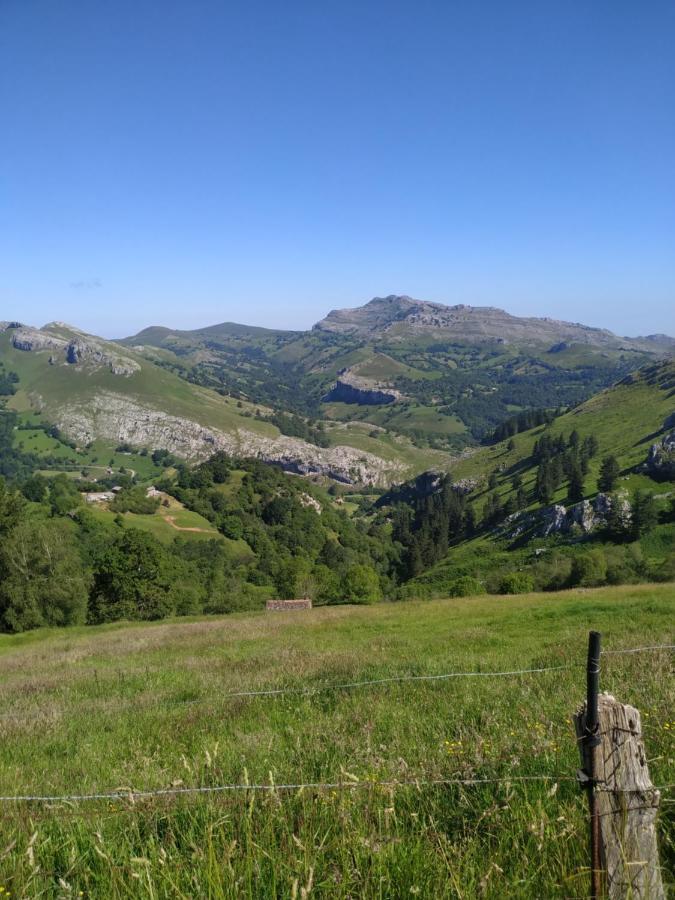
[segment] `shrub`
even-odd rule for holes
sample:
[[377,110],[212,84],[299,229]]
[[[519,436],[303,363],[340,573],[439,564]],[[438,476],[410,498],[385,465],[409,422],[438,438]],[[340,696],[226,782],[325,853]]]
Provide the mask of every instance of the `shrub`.
[[471,576],[463,576],[451,582],[448,588],[448,597],[454,597],[475,596],[484,593],[485,589],[481,582],[477,579]]
[[573,559],[570,581],[571,585],[576,586],[588,587],[597,586],[605,583],[607,575],[607,560],[604,552],[600,549],[595,549],[580,554]]
[[160,499],[156,497],[147,497],[145,488],[141,486],[136,486],[125,488],[117,494],[110,504],[110,509],[117,513],[131,512],[135,514],[139,514],[150,515],[155,513],[159,507],[160,503]]
[[377,574],[371,566],[361,564],[352,566],[348,569],[342,582],[343,596],[344,601],[352,603],[369,604],[381,600],[381,590]]
[[531,574],[523,572],[510,572],[502,577],[499,584],[499,593],[504,594],[522,594],[534,591],[534,580]]

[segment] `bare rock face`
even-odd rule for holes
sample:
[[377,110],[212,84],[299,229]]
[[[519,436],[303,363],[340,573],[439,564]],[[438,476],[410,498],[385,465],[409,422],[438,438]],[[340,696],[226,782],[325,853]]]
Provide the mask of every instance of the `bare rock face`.
[[370,385],[365,381],[361,381],[351,377],[344,376],[339,378],[322,399],[325,402],[335,402],[354,403],[364,405],[382,405],[394,402],[400,398],[401,394],[396,389]]
[[97,438],[104,438],[138,447],[166,449],[185,460],[200,462],[220,450],[231,456],[253,457],[279,466],[287,471],[302,475],[319,474],[350,484],[378,485],[387,484],[401,474],[401,465],[348,446],[320,448],[298,439],[281,435],[274,438],[243,429],[224,433],[191,420],[171,415],[144,405],[128,397],[108,391],[102,391],[86,404],[70,404],[60,410],[57,426],[79,444],[85,444]]
[[567,511],[565,507],[561,505],[554,505],[546,517],[541,531],[542,535],[547,536],[553,533],[557,533],[566,530],[567,520]]
[[[93,368],[108,367],[113,374],[128,377],[141,368],[137,362],[129,357],[122,356],[109,349],[110,345],[106,345],[84,335],[69,339],[63,338],[46,329],[35,329],[22,326],[15,329],[11,342],[16,349],[29,352],[37,352],[45,350],[56,351],[50,357],[50,365],[57,365],[60,361],[75,366],[87,365]],[[13,327],[15,323],[9,323],[7,327]],[[54,324],[63,328],[60,322]]]
[[[671,480],[675,479],[675,431],[671,431],[658,442],[653,444],[650,449],[648,455],[645,465],[646,470],[650,476],[658,480]],[[669,417],[668,422],[675,417],[675,413],[674,416]]]
[[314,509],[317,513],[317,514],[321,515],[322,509],[320,502],[315,498],[308,494],[303,492],[299,496],[300,503],[305,507]]
[[12,344],[14,348],[24,351],[56,350],[65,353],[67,348],[68,342],[62,339],[41,330],[23,327],[16,330],[12,336]]
[[573,531],[589,534],[607,525],[611,513],[616,515],[621,526],[628,529],[631,519],[631,505],[626,495],[622,493],[611,495],[600,492],[592,501],[585,500],[567,507],[561,504],[556,504],[532,513],[515,513],[506,521],[505,532],[510,538],[515,538],[525,533],[530,533],[532,537],[544,537],[554,534],[567,534]]
[[21,323],[14,321],[0,321],[0,333],[3,333],[9,330],[17,329],[22,327]]

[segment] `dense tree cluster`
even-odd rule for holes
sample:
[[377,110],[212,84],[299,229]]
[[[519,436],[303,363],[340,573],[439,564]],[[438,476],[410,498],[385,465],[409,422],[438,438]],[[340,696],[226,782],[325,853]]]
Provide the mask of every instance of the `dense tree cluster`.
[[292,437],[296,437],[320,447],[328,447],[330,443],[325,431],[324,423],[313,420],[308,420],[301,416],[290,413],[277,412],[261,418],[276,426],[282,434]]
[[371,601],[382,595],[382,591],[391,588],[399,550],[382,530],[381,523],[371,523],[361,518],[354,520],[331,504],[321,504],[311,493],[311,486],[292,480],[279,469],[254,460],[235,461],[219,453],[208,462],[194,469],[180,466],[177,484],[170,487],[175,496],[188,507],[208,519],[224,535],[232,540],[244,540],[258,558],[246,576],[257,585],[270,586],[281,596],[311,595],[320,602],[339,602],[348,596],[356,599],[361,585],[363,601]]
[[532,429],[532,428],[550,424],[555,418],[558,413],[556,411],[545,409],[528,409],[514,416],[511,416],[504,420],[493,432],[491,438],[491,443],[498,443],[522,432]]
[[18,383],[19,379],[16,373],[12,371],[7,371],[3,364],[0,362],[0,397],[5,396],[12,396],[16,391],[16,386]]
[[588,436],[582,441],[576,431],[572,431],[567,440],[562,433],[555,437],[545,434],[535,442],[532,455],[534,461],[538,462],[536,481],[536,497],[542,504],[548,504],[566,479],[568,484],[568,503],[577,503],[583,499],[585,491],[585,478],[588,473],[589,460],[598,453],[598,441],[593,435]]
[[467,501],[466,495],[455,488],[449,475],[441,477],[436,491],[418,499],[413,499],[409,505],[401,503],[392,508],[392,539],[404,548],[400,561],[399,574],[402,581],[416,576],[444,557],[452,543],[473,533],[475,529],[473,508]]

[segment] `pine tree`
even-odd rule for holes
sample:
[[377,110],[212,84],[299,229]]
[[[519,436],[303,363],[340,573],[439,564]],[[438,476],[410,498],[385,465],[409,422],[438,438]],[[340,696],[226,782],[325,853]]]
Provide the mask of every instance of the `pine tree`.
[[577,503],[584,499],[584,480],[582,471],[580,465],[572,466],[569,477],[568,490],[568,503]]
[[607,492],[614,490],[617,481],[620,474],[620,468],[616,457],[612,455],[608,455],[602,459],[598,481],[598,488],[600,491]]
[[500,503],[499,498],[496,494],[490,494],[487,499],[483,512],[483,523],[485,527],[490,527],[500,521],[503,516],[503,511]]
[[644,534],[655,526],[658,520],[658,514],[653,494],[642,490],[637,490],[633,495],[631,504],[632,508],[632,537],[637,538]]
[[539,501],[544,504],[549,504],[551,501],[555,492],[554,484],[551,474],[551,467],[549,463],[545,461],[540,464],[537,471],[536,486],[536,494]]
[[467,504],[465,509],[464,518],[464,530],[467,537],[471,536],[475,533],[476,527],[476,519],[474,506],[471,504]]

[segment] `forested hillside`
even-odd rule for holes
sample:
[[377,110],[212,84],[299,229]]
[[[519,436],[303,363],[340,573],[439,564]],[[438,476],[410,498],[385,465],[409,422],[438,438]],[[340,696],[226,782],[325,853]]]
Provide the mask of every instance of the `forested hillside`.
[[[311,596],[316,604],[363,603],[434,594],[515,593],[531,590],[670,579],[675,576],[674,419],[675,364],[666,362],[648,366],[566,414],[532,413],[500,426],[491,444],[453,463],[449,472],[431,471],[389,490],[361,490],[320,477],[298,477],[265,462],[217,453],[208,461],[192,467],[163,450],[137,451],[125,444],[82,452],[55,429],[35,422],[26,428],[13,410],[0,411],[0,458],[5,476],[0,491],[0,628],[11,631],[54,625],[260,608],[268,598]],[[20,382],[7,370],[8,398]]]

